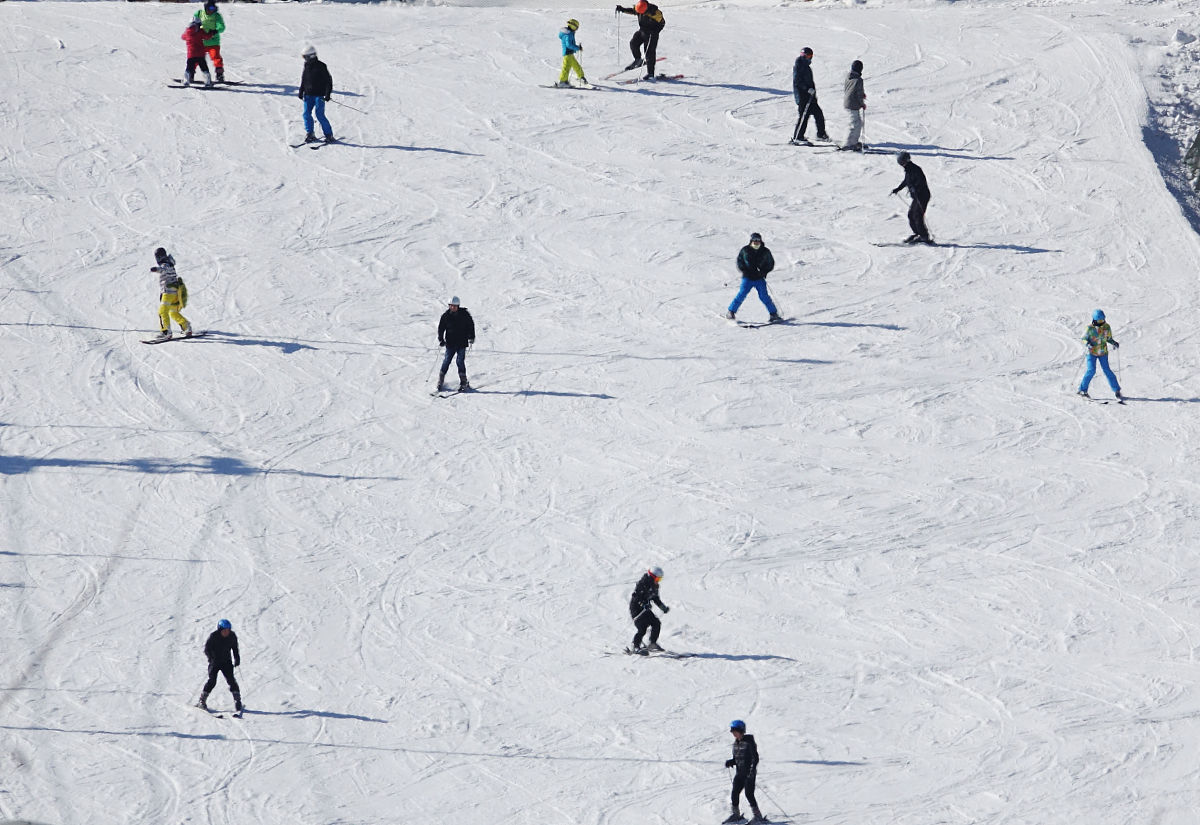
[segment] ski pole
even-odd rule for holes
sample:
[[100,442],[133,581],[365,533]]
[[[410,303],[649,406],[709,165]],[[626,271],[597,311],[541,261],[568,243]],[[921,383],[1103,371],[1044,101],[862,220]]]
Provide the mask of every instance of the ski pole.
[[434,369],[437,369],[438,363],[442,356],[439,350],[437,357],[434,362],[433,366],[427,376],[426,385],[432,376]]
[[790,821],[792,818],[778,803],[769,793],[766,789],[759,786],[758,790],[762,790],[763,793],[775,808],[777,808],[783,816],[784,821]]
[[813,97],[810,94],[808,100],[794,130],[793,139],[798,141],[800,138],[801,125],[806,121]]
[[345,104],[338,100],[331,98],[331,102],[335,103],[346,108],[349,108],[361,114],[368,114],[364,111],[348,104]]
[[621,59],[620,55],[621,37],[621,14],[619,11],[615,11],[616,23],[615,55],[617,59],[616,64],[617,68],[620,68],[620,63]]

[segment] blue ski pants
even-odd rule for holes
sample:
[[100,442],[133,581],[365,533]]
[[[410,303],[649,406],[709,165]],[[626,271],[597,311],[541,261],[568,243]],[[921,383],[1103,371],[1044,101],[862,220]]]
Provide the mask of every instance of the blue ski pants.
[[752,289],[756,290],[760,299],[771,315],[777,314],[777,309],[769,295],[765,278],[754,280],[743,278],[739,291],[728,308],[730,312],[736,313],[747,296]]
[[440,371],[440,376],[444,377],[448,370],[452,360],[456,361],[459,375],[461,380],[466,381],[465,358],[467,346],[455,347],[447,345],[445,349],[445,354]]
[[1089,353],[1085,356],[1087,365],[1079,388],[1080,392],[1086,392],[1095,375],[1097,362],[1098,362],[1108,381],[1110,387],[1115,394],[1121,391],[1117,378],[1109,366],[1108,355],[1095,356]]
[[325,103],[323,96],[307,95],[304,98],[304,124],[307,135],[314,132],[313,114],[315,109],[316,120],[320,123],[325,137],[330,137],[334,134],[332,128],[324,113]]

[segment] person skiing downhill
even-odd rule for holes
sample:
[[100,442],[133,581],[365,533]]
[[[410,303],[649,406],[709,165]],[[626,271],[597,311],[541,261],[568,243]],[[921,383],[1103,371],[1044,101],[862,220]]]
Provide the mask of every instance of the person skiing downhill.
[[218,673],[224,676],[235,703],[235,711],[240,714],[244,709],[241,699],[240,688],[234,676],[233,668],[240,666],[240,655],[237,636],[232,630],[229,619],[221,619],[218,623],[217,628],[208,638],[204,647],[204,651],[208,661],[208,677],[203,687],[196,707],[208,711],[206,701],[217,680]]
[[826,132],[824,115],[818,103],[811,63],[814,53],[810,47],[804,47],[794,63],[793,72],[793,87],[794,99],[798,109],[799,117],[790,143],[794,145],[808,144],[805,133],[810,115],[815,119],[818,140],[826,141],[831,140]]
[[187,45],[187,59],[183,85],[188,86],[193,83],[195,70],[199,68],[205,78],[205,88],[212,88],[213,82],[204,56],[205,52],[201,25],[198,20],[193,20],[185,30],[181,37]]
[[1119,344],[1112,336],[1112,329],[1106,320],[1104,310],[1096,309],[1093,313],[1092,320],[1082,337],[1087,347],[1086,358],[1087,365],[1078,390],[1078,395],[1089,398],[1088,389],[1096,371],[1098,362],[1117,400],[1124,401],[1118,381],[1108,362],[1108,343],[1115,349],[1119,349]]
[[930,193],[923,170],[911,160],[910,154],[905,150],[897,155],[897,163],[905,169],[905,178],[890,194],[897,194],[901,189],[908,188],[911,199],[908,215],[908,219],[912,234],[903,242],[910,244],[920,242],[933,245],[924,219],[925,212],[930,199]]
[[581,84],[589,85],[577,56],[583,49],[582,45],[575,43],[575,33],[579,27],[579,22],[574,19],[569,19],[559,33],[562,49],[562,66],[560,76],[554,86],[568,89],[571,85],[568,78],[571,70],[575,71]]
[[[653,613],[652,605],[656,605],[664,614],[669,613],[669,608],[661,602],[659,595],[659,584],[663,577],[662,567],[655,566],[648,569],[639,580],[632,595],[629,608],[636,630],[633,640],[631,652],[646,654],[651,651],[663,651],[662,647],[657,644],[661,629],[661,620]],[[643,648],[642,640],[647,628],[650,632],[649,643]]]
[[159,278],[160,302],[159,312],[160,326],[160,339],[168,339],[172,338],[171,321],[178,323],[185,338],[191,338],[193,333],[190,322],[182,315],[181,310],[186,307],[188,297],[186,285],[176,272],[174,259],[164,248],[160,247],[155,250],[156,266],[151,267],[151,271],[157,273]]
[[298,95],[304,102],[304,123],[306,131],[305,143],[316,142],[313,119],[314,110],[317,119],[323,130],[325,143],[335,143],[332,128],[325,115],[325,103],[331,100],[333,85],[331,75],[325,63],[318,59],[316,48],[310,45],[302,52],[305,63]]
[[749,243],[740,250],[737,259],[737,266],[742,275],[742,280],[740,289],[728,308],[725,318],[736,321],[736,313],[752,288],[756,290],[760,299],[769,312],[769,321],[774,322],[782,320],[767,290],[766,275],[774,269],[774,260],[771,252],[763,243],[762,236],[755,231],[750,237]]
[[722,822],[727,823],[743,822],[744,818],[739,809],[740,796],[743,791],[750,806],[754,817],[750,820],[751,825],[768,822],[757,806],[754,793],[759,756],[757,747],[753,736],[746,733],[746,723],[738,718],[730,722],[730,731],[734,738],[732,749],[732,758],[725,762],[726,768],[735,768],[731,796],[731,815]]
[[[639,0],[632,8],[619,5],[615,6],[616,12],[637,16],[639,28],[628,43],[634,60],[625,67],[625,71],[645,66],[647,70],[643,80],[653,80],[655,76],[656,52],[659,36],[665,25],[665,19],[659,7],[644,0]],[[642,51],[643,45],[645,49],[644,58]]]
[[215,0],[206,0],[203,9],[194,13],[194,20],[199,22],[204,36],[203,45],[207,56],[211,58],[215,74],[216,82],[220,83],[224,82],[224,65],[221,53],[221,33],[225,31],[225,23],[219,11]]
[[863,63],[859,60],[854,60],[844,83],[844,108],[848,111],[850,120],[850,129],[846,142],[838,149],[862,152],[866,149],[861,139],[864,121],[864,113],[866,106],[866,96],[862,79]]
[[439,345],[445,347],[445,355],[440,369],[436,391],[441,392],[443,388],[443,383],[451,361],[456,358],[460,382],[459,391],[470,391],[465,365],[465,356],[467,348],[474,343],[475,333],[473,318],[465,307],[461,307],[458,295],[450,299],[448,308],[441,316],[437,330]]

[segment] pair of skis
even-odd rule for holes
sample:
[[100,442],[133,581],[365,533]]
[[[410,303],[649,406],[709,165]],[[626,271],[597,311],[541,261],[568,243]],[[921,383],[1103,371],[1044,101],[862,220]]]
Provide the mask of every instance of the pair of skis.
[[625,647],[623,652],[627,655],[640,656],[651,658],[663,658],[680,659],[693,657],[697,654],[671,651],[661,649],[659,650],[649,650],[645,648],[641,648],[635,649],[631,647]]

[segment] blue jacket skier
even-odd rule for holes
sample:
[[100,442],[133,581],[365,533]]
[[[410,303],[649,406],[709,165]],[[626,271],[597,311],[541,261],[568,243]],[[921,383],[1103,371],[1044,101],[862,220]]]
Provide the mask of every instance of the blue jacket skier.
[[577,55],[582,51],[582,45],[576,43],[575,34],[579,27],[579,21],[570,18],[563,29],[558,32],[562,49],[562,64],[560,76],[555,86],[560,87],[571,87],[568,80],[570,71],[574,70],[582,85],[588,84]]
[[1106,321],[1104,310],[1098,309],[1093,312],[1092,321],[1086,329],[1082,338],[1087,347],[1086,358],[1087,365],[1078,392],[1080,396],[1089,397],[1088,389],[1096,371],[1098,362],[1115,396],[1120,401],[1124,401],[1118,381],[1108,363],[1108,345],[1111,344],[1114,349],[1119,349],[1119,344],[1112,336],[1112,329]]

